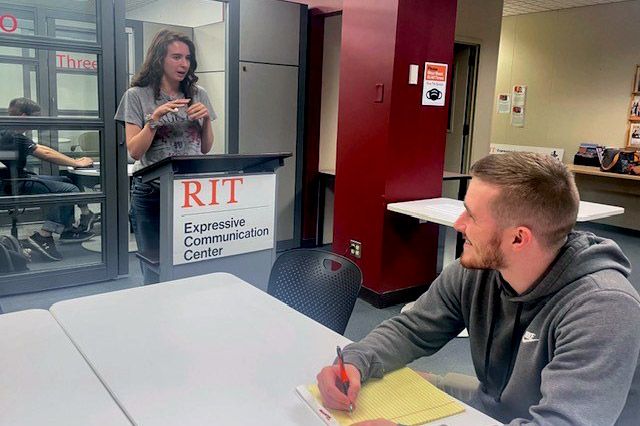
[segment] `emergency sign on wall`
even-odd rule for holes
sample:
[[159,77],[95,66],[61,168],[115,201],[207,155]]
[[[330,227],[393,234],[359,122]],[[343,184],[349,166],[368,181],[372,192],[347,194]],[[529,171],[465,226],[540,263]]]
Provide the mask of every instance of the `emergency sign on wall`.
[[425,64],[422,99],[422,105],[429,106],[444,106],[446,98],[446,90],[447,80],[448,64],[426,62]]

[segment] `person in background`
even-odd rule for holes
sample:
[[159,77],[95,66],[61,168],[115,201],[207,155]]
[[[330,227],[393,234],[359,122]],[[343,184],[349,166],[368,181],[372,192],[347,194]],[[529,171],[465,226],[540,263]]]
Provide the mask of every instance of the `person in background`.
[[[562,163],[547,155],[527,153],[509,153],[484,157],[471,168],[472,179],[465,199],[465,209],[454,225],[464,238],[464,251],[458,260],[446,268],[410,310],[381,324],[359,342],[347,346],[343,352],[350,384],[348,395],[344,395],[337,386],[340,377],[337,365],[324,367],[318,375],[318,385],[326,407],[346,410],[351,401],[357,407],[357,396],[362,382],[402,367],[416,359],[436,352],[466,327],[469,331],[471,353],[477,377],[458,375],[425,375],[433,384],[501,422],[509,425],[600,426],[608,425],[627,426],[637,425],[640,417],[640,297],[629,282],[630,263],[615,242],[587,232],[573,231],[579,207],[579,195],[572,175]],[[396,425],[390,421],[382,419],[361,424],[369,426]]]
[[[133,172],[170,156],[206,154],[211,150],[214,136],[211,123],[216,117],[205,90],[196,84],[198,78],[195,73],[197,66],[195,46],[191,40],[184,34],[163,28],[154,36],[141,69],[133,79],[130,87],[123,95],[114,119],[125,124],[126,144],[130,155],[135,161]],[[139,177],[135,177],[132,183],[130,217],[139,251],[150,257],[157,257],[159,243],[159,187],[151,183],[143,183]],[[141,263],[145,284],[158,282],[159,276]]]
[[[32,155],[41,160],[62,166],[85,167],[90,166],[94,162],[89,158],[71,158],[49,147],[38,144],[23,134],[10,130],[2,130],[0,133],[1,149],[10,152],[18,152],[15,160],[1,160],[6,167],[0,170],[0,178],[3,182],[1,190],[3,194],[20,195],[27,195],[57,193],[70,193],[79,192],[78,187],[72,184],[69,178],[61,176],[38,175],[25,170],[28,155]],[[87,231],[95,217],[86,204],[79,205],[81,212],[80,223],[79,227],[72,226],[75,220],[73,205],[64,205],[57,207],[43,207],[45,221],[41,229],[35,232],[25,240],[25,245],[38,253],[47,260],[58,261],[64,259],[56,248],[52,234],[57,232],[60,236],[58,241],[62,243],[74,243],[86,241],[92,238],[94,234]],[[23,98],[17,98],[10,101],[8,111],[10,116],[40,116],[41,107],[31,99]]]

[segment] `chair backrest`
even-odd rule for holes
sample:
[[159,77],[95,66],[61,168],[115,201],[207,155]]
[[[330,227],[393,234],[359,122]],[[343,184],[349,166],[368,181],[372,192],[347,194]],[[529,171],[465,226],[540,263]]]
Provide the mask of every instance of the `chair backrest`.
[[98,132],[92,131],[83,133],[78,136],[78,143],[82,151],[95,155],[95,153],[99,153],[99,136]]
[[277,259],[272,268],[267,289],[267,293],[277,298],[298,311],[340,334],[344,333],[355,304],[362,282],[362,274],[360,268],[349,259],[326,251],[314,249],[297,249],[284,252]]

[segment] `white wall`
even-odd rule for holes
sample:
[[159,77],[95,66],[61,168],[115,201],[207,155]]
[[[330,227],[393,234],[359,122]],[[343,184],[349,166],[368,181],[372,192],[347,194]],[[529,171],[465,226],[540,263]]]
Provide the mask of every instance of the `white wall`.
[[472,141],[471,164],[488,153],[491,140],[491,123],[495,89],[503,5],[503,0],[458,0],[455,36],[455,41],[480,45],[478,75],[477,79],[476,102],[471,137]]
[[162,29],[165,28],[184,33],[188,36],[193,40],[193,28],[177,26],[175,25],[159,24],[151,22],[143,22],[143,57],[146,57],[147,50],[150,45],[153,38],[156,33]]
[[494,105],[491,142],[512,144],[564,148],[564,162],[571,162],[581,142],[590,142],[623,147],[626,141],[628,109],[636,64],[640,62],[638,54],[640,0],[615,3],[509,17],[504,18],[496,92],[510,93],[512,85],[519,84],[528,86],[524,128],[510,126],[509,114],[497,114]]
[[158,23],[162,24],[189,27],[196,27],[222,21],[223,19],[223,2],[207,0],[179,0],[178,2],[174,0],[158,0],[156,1],[151,1],[142,6],[127,10],[126,15],[127,19]]
[[226,89],[225,67],[226,59],[226,26],[225,21],[194,28],[194,40],[196,47],[196,54],[198,61],[197,75],[199,79],[198,84],[205,88],[217,117],[212,126],[214,134],[214,142],[211,154],[226,153],[225,123],[226,119],[225,103]]

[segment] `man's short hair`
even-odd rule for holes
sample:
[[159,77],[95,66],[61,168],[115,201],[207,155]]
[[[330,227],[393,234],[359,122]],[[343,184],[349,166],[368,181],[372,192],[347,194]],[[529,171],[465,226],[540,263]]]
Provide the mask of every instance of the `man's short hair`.
[[579,194],[572,174],[561,162],[546,154],[512,152],[503,154],[491,154],[477,161],[470,169],[473,177],[500,188],[500,192],[490,207],[493,216],[502,228],[513,226],[526,226],[543,245],[550,248],[559,248],[564,242],[566,237],[575,225],[579,206]]
[[16,98],[10,101],[8,109],[9,116],[18,116],[23,115],[30,116],[36,116],[40,115],[41,108],[36,102],[32,100],[27,98],[22,97],[20,98]]

